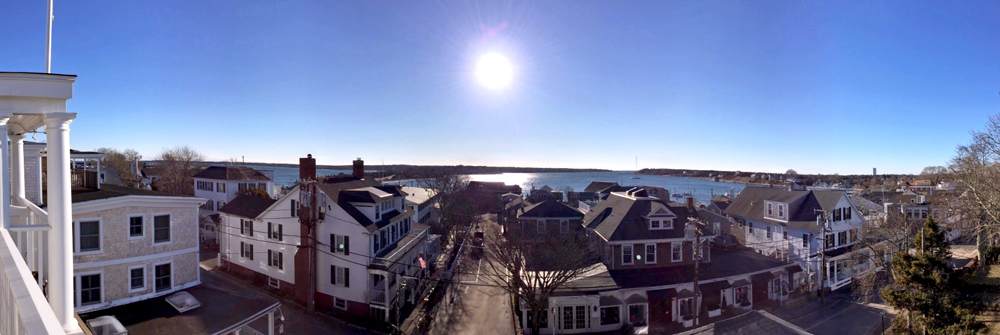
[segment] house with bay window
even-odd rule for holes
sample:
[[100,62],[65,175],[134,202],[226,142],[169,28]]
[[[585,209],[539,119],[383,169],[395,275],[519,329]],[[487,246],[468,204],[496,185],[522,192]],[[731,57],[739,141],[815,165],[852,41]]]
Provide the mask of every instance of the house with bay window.
[[[859,232],[866,219],[844,190],[797,190],[749,187],[742,191],[724,213],[734,218],[739,224],[732,229],[743,229],[745,233],[745,246],[767,256],[798,263],[805,271],[792,280],[799,282],[816,283],[822,266],[827,276],[821,286],[837,289],[850,283],[855,272],[866,269],[865,264],[854,265],[850,263],[851,247],[860,240]],[[820,262],[825,257],[826,263]]]
[[[232,272],[258,285],[290,296],[299,303],[306,304],[311,295],[318,309],[335,315],[370,318],[387,322],[395,304],[414,303],[428,283],[428,264],[433,264],[440,251],[439,236],[429,234],[427,226],[417,223],[415,210],[400,186],[383,185],[372,178],[364,178],[363,169],[358,170],[359,161],[355,161],[355,175],[347,177],[315,177],[315,159],[310,156],[300,161],[300,178],[311,182],[301,183],[276,200],[240,195],[220,209],[220,269]],[[311,267],[307,248],[300,248],[302,241],[309,241],[308,218],[315,207],[315,256]],[[310,266],[316,283],[315,292],[308,292]]]
[[[711,242],[719,229],[712,221],[698,218],[711,216],[702,214],[694,206],[693,199],[683,206],[675,206],[649,194],[639,187],[622,192],[612,192],[583,216],[582,231],[602,254],[602,260],[563,286],[549,299],[547,309],[542,312],[542,334],[567,334],[617,331],[629,326],[652,333],[671,333],[734,316],[742,311],[761,308],[788,296],[790,276],[800,270],[797,265],[762,255],[747,249],[727,249],[714,246]],[[521,306],[521,326],[530,334],[530,311]],[[697,257],[699,270],[694,270]]]

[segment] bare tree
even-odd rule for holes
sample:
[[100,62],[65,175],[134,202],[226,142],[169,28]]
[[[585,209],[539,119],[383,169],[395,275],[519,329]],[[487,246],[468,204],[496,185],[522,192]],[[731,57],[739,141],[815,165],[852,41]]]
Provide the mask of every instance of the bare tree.
[[928,166],[923,169],[920,175],[920,178],[929,180],[935,184],[939,183],[942,179],[947,178],[948,174],[948,169],[942,166]]
[[793,169],[788,169],[785,173],[786,175],[791,176],[796,176],[799,174]]
[[924,219],[918,218],[908,218],[897,210],[871,217],[864,223],[858,233],[858,241],[854,246],[850,258],[850,263],[857,267],[860,274],[852,281],[853,287],[851,291],[856,300],[867,303],[873,298],[878,296],[881,288],[895,281],[896,275],[892,272],[891,255],[902,250],[906,250],[914,245],[914,237],[923,226]]
[[985,244],[994,246],[1000,244],[1000,115],[993,115],[989,119],[985,130],[972,133],[972,142],[967,145],[958,147],[957,152],[950,165],[950,171],[959,185],[962,196],[958,197],[955,215],[959,216],[964,232],[976,236],[978,246]]
[[435,190],[438,194],[437,203],[439,222],[438,226],[434,227],[442,237],[442,244],[445,245],[454,239],[457,227],[469,226],[480,221],[477,211],[478,200],[466,190],[470,180],[468,176],[451,174],[447,174],[433,179],[426,180],[427,186]]
[[536,234],[521,234],[521,227],[509,227],[506,234],[501,233],[499,228],[491,225],[484,232],[484,246],[488,260],[482,268],[484,278],[486,282],[499,287],[516,298],[514,300],[531,312],[528,324],[534,335],[539,333],[543,311],[547,311],[549,298],[560,289],[570,289],[565,285],[572,280],[580,278],[598,265],[599,259],[582,233],[576,234],[544,234],[542,239],[538,239]]
[[162,177],[154,187],[159,191],[176,194],[193,195],[194,191],[193,179],[192,176],[196,169],[202,166],[204,159],[204,155],[187,146],[165,149],[160,155],[158,159],[160,161],[158,166],[162,169]]
[[[101,160],[101,164],[108,167],[115,169],[124,185],[128,187],[137,187],[142,179],[141,175],[132,172],[132,164],[141,164],[142,155],[134,149],[126,149],[120,151],[116,149],[104,147],[96,150],[106,155]],[[136,167],[136,171],[141,170],[141,165]]]

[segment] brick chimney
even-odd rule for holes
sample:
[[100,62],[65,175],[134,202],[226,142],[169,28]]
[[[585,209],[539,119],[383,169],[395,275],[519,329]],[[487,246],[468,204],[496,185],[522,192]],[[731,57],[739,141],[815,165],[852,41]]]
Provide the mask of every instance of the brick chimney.
[[360,157],[353,161],[353,176],[363,180],[364,176],[364,162]]
[[304,158],[300,158],[299,162],[300,172],[300,179],[305,180],[316,180],[316,161],[310,153]]
[[687,198],[686,196],[686,202],[688,211],[693,214],[696,211],[694,203],[694,199],[692,196],[688,196]]

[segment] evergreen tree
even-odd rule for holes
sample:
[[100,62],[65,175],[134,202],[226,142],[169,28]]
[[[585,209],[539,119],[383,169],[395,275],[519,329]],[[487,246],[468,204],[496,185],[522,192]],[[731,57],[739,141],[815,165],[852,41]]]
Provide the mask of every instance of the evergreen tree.
[[961,274],[953,271],[948,262],[950,255],[949,246],[944,234],[932,218],[928,218],[921,232],[915,238],[915,251],[903,251],[894,256],[891,262],[896,282],[890,286],[882,289],[881,296],[891,306],[900,311],[893,323],[893,331],[899,334],[973,334],[986,327],[976,319],[976,314],[983,309],[983,305],[968,293],[963,291],[963,279]]

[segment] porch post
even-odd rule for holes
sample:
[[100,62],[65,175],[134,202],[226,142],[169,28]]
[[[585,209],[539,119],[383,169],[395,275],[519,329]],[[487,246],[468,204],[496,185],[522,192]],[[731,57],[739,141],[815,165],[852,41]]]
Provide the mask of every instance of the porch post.
[[50,225],[48,250],[49,266],[49,301],[57,318],[67,333],[77,333],[81,330],[74,317],[73,260],[72,210],[70,180],[69,125],[76,116],[76,113],[48,113],[44,118],[47,141],[47,205],[49,225]]
[[24,147],[25,134],[15,134],[10,136],[11,156],[10,154],[12,177],[12,194],[16,196],[24,198],[26,193],[25,194]]
[[0,141],[2,149],[2,158],[0,158],[0,171],[0,197],[0,215],[3,221],[3,228],[8,228],[12,225],[10,213],[10,193],[9,162],[9,157],[10,149],[6,144],[7,135],[8,128],[7,123],[13,115],[11,113],[0,114]]

